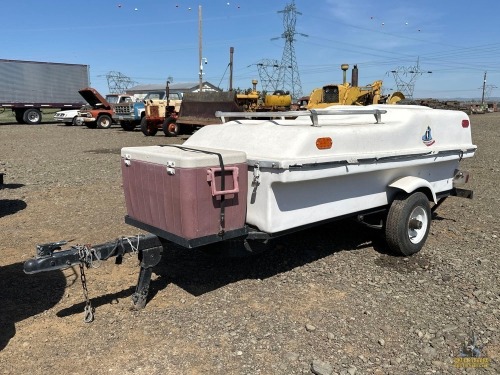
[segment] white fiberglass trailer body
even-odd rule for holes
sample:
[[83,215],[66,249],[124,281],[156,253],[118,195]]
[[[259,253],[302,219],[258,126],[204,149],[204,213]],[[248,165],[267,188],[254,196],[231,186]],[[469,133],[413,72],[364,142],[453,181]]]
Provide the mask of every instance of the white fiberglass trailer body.
[[[384,228],[391,246],[404,253],[412,253],[420,250],[427,236],[430,224],[430,201],[436,204],[445,196],[456,195],[455,184],[464,180],[467,174],[459,171],[459,161],[474,155],[476,147],[472,142],[469,117],[461,111],[440,110],[419,106],[387,105],[365,106],[335,106],[323,110],[260,114],[267,117],[275,115],[282,118],[272,120],[262,119],[234,120],[223,124],[203,127],[188,139],[182,146],[188,149],[213,149],[223,156],[224,152],[238,152],[246,155],[245,197],[239,197],[239,204],[246,204],[244,223],[257,231],[272,235],[331,219],[385,210],[389,212]],[[123,157],[133,155],[134,147],[122,150]],[[161,150],[168,165],[169,150]],[[221,118],[243,114],[219,113]],[[141,218],[134,218],[134,224],[141,223]]]

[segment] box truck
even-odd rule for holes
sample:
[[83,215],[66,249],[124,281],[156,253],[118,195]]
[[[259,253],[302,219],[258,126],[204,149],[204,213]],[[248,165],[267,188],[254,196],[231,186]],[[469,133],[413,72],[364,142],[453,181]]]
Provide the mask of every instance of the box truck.
[[89,65],[30,61],[0,59],[0,111],[10,109],[14,112],[17,123],[38,124],[42,119],[42,110],[46,108],[71,109],[79,109],[86,103],[78,91],[83,88],[90,86],[89,81]]

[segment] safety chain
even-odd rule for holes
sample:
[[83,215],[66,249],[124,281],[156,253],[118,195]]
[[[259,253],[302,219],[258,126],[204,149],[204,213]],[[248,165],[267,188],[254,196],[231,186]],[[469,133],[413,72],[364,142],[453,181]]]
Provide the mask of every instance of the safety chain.
[[136,236],[132,237],[122,237],[122,241],[123,240],[127,241],[130,246],[131,250],[131,255],[136,255],[139,253],[140,235],[137,235],[137,243],[135,247],[133,245],[131,241],[131,238],[133,238]]
[[91,323],[94,319],[94,309],[91,304],[88,293],[85,271],[85,265],[87,268],[92,267],[98,267],[93,265],[92,254],[95,254],[97,260],[98,259],[97,255],[94,250],[90,245],[85,245],[81,246],[77,246],[80,261],[79,265],[80,271],[80,276],[83,292],[85,298],[84,319],[83,319],[85,323]]
[[[100,258],[100,257],[94,248],[93,249],[89,243],[85,245],[78,245],[74,246],[78,251],[79,260],[80,276],[83,292],[85,298],[84,319],[83,319],[85,323],[91,323],[94,319],[94,313],[95,309],[92,307],[88,292],[85,272],[85,268],[97,268],[100,266],[100,262],[105,259]],[[123,249],[123,241],[127,241],[130,246],[133,254],[138,253],[140,236],[138,234],[137,239],[137,245],[134,247],[129,237],[123,237],[117,241],[115,248],[112,253],[120,247]]]

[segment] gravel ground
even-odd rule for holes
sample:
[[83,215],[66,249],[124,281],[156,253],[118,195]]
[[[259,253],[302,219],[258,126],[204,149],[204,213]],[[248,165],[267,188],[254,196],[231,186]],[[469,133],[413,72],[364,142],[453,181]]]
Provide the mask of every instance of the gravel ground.
[[[439,208],[426,244],[420,253],[408,258],[391,256],[374,231],[345,220],[280,238],[273,250],[251,258],[215,258],[195,250],[169,247],[154,272],[150,300],[143,311],[129,310],[139,268],[137,258],[126,256],[122,265],[109,261],[86,272],[89,294],[96,312],[93,323],[83,323],[84,298],[77,268],[25,276],[22,263],[34,255],[35,244],[60,240],[96,244],[140,232],[122,222],[125,212],[119,163],[121,147],[184,142],[185,138],[145,137],[139,132],[125,132],[118,128],[103,130],[47,124],[36,126],[0,124],[0,172],[6,172],[4,189],[0,190],[0,374],[338,374],[476,374],[500,372],[500,326],[499,247],[500,113],[471,116],[474,142],[480,147],[474,158],[463,161],[462,168],[473,172],[474,200],[450,198]],[[454,361],[474,332],[486,368],[455,368]]]

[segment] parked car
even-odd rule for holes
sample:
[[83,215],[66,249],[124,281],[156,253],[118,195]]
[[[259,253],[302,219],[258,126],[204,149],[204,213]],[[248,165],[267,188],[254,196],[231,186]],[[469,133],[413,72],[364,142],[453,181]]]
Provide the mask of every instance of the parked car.
[[80,109],[70,109],[72,110],[67,110],[59,111],[54,114],[54,119],[55,121],[64,123],[68,126],[72,125],[76,125],[76,118],[78,117]]

